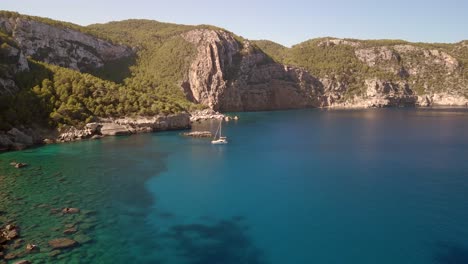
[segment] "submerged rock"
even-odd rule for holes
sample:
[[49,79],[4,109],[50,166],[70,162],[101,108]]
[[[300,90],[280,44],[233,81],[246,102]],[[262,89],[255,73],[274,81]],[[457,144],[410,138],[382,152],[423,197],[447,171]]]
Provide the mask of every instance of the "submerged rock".
[[28,166],[28,164],[24,163],[11,162],[10,165],[15,167],[16,168],[22,168]]
[[4,256],[5,261],[6,260],[10,260],[14,259],[18,257],[17,254],[12,252],[13,253],[9,253]]
[[7,225],[0,233],[0,241],[5,240],[7,241],[12,240],[19,237],[19,229],[17,226],[13,225]]
[[27,260],[21,260],[14,263],[15,264],[31,264],[31,262]]
[[67,228],[66,231],[65,229],[63,233],[66,234],[73,234],[77,232],[77,228],[75,227],[69,227],[71,228]]
[[78,242],[80,244],[84,244],[92,241],[92,239],[88,236],[81,234],[77,234],[79,235],[74,236],[74,240]]
[[32,253],[33,252],[37,252],[39,251],[39,247],[37,245],[33,244],[27,244],[26,247],[26,252]]
[[75,247],[78,244],[77,241],[67,238],[56,238],[58,239],[54,239],[48,242],[49,246],[50,246],[54,249],[59,249]]
[[67,214],[76,214],[80,212],[80,209],[76,208],[64,208],[62,211],[62,213]]
[[66,224],[65,226],[67,229],[72,228],[73,228],[78,224],[74,223],[72,224]]
[[59,250],[53,250],[47,255],[50,257],[54,257],[61,254],[61,251]]

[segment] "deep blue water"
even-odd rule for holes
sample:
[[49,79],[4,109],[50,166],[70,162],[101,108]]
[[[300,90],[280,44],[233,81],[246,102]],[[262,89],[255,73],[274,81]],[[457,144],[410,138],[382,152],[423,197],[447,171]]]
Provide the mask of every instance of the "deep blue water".
[[[99,203],[84,203],[77,206],[95,207],[104,220],[118,219],[111,224],[118,229],[103,226],[87,235],[94,236],[94,244],[74,251],[87,250],[82,255],[102,262],[115,263],[123,260],[142,263],[268,263],[272,264],[291,263],[428,264],[468,264],[468,111],[463,109],[374,109],[338,111],[307,110],[276,112],[242,113],[240,121],[224,124],[223,130],[230,141],[228,145],[210,145],[209,140],[181,137],[178,132],[159,133],[52,146],[1,156],[5,161],[12,157],[29,161],[36,157],[46,164],[48,159],[66,175],[83,178],[83,185],[89,190],[100,188],[95,195],[102,198]],[[123,241],[124,252],[118,246],[105,248],[105,241]],[[197,129],[215,128],[217,123],[194,126]]]

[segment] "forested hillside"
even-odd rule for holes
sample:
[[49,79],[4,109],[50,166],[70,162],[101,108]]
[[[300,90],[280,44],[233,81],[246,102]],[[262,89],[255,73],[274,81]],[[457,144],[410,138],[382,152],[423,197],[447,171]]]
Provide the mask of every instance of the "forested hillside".
[[235,111],[267,110],[309,107],[332,107],[338,105],[365,107],[407,105],[422,105],[443,104],[464,105],[468,94],[468,42],[445,44],[411,43],[399,40],[366,40],[323,38],[309,40],[289,48],[267,40],[249,41],[223,29],[208,25],[192,26],[164,23],[148,20],[129,20],[84,26],[0,10],[0,131],[20,126],[45,126],[51,128],[71,126],[79,127],[98,118],[133,116],[153,116],[210,107],[216,110]]

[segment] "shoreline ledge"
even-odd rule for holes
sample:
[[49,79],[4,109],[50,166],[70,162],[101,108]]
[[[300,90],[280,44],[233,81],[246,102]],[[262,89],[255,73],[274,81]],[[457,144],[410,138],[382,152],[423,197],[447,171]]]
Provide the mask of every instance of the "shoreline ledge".
[[85,140],[94,140],[109,136],[118,136],[165,131],[180,130],[186,130],[191,128],[193,122],[199,122],[205,120],[231,118],[209,109],[195,111],[190,113],[186,112],[181,113],[148,117],[141,116],[137,117],[107,118],[99,118],[97,122],[87,123],[83,128],[69,127],[59,130],[48,130],[41,128],[35,128],[15,127],[5,132],[0,130],[0,152],[23,150],[31,147],[59,143],[64,143]]

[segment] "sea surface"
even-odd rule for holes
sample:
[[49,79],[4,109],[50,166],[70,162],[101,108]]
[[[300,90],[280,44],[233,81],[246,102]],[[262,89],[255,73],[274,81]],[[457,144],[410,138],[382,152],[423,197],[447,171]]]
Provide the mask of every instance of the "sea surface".
[[[21,151],[0,154],[0,225],[13,222],[20,226],[23,243],[18,249],[8,251],[20,254],[15,260],[27,259],[37,263],[79,263],[264,264],[304,263],[331,264],[353,263],[366,264],[468,264],[468,109],[433,109],[397,108],[362,110],[306,110],[273,112],[239,113],[240,120],[224,123],[223,130],[230,143],[226,145],[211,145],[209,139],[197,139],[180,136],[180,131],[107,138],[102,140],[52,145]],[[48,240],[67,236],[81,243],[75,248],[52,252]],[[27,243],[38,244],[40,253],[21,255]],[[195,130],[216,129],[217,121],[193,125]],[[81,213],[62,215],[59,211],[65,207],[78,207]],[[29,163],[25,169],[16,169],[8,164],[13,161]],[[76,234],[63,234],[64,230],[71,227],[77,228]]]

